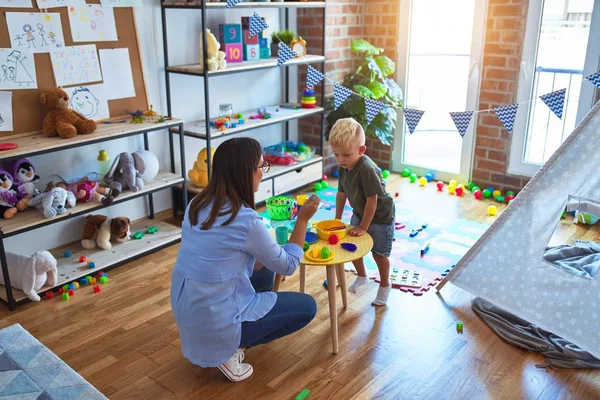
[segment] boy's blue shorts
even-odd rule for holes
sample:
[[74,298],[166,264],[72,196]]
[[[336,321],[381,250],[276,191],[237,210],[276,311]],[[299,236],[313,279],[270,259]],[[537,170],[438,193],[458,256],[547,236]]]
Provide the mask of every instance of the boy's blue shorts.
[[[374,244],[372,250],[373,253],[380,255],[384,257],[389,257],[391,253],[394,235],[394,222],[393,220],[388,224],[378,224],[372,223],[367,231],[368,234],[372,237]],[[361,221],[354,214],[351,219],[351,225],[355,227],[360,226]]]

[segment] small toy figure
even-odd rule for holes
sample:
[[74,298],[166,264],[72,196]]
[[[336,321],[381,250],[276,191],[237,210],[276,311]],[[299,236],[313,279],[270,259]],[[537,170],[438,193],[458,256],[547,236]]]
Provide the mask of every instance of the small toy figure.
[[85,203],[89,202],[93,200],[107,206],[111,205],[119,192],[110,188],[100,186],[100,174],[92,172],[85,176],[69,182],[65,181],[60,175],[54,174],[52,177],[53,181],[47,184],[46,190],[49,190],[55,187],[60,187],[72,193],[78,202]]

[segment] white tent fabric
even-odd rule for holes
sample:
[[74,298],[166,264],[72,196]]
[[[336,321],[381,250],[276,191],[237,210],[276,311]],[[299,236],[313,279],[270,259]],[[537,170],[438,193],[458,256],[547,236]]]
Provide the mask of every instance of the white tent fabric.
[[570,196],[578,197],[600,203],[600,101],[594,107],[555,153],[542,167],[508,207],[446,277],[454,284],[529,322],[572,342],[590,353],[600,359],[600,273],[592,279],[585,279],[559,269],[543,260],[542,256],[546,248]]

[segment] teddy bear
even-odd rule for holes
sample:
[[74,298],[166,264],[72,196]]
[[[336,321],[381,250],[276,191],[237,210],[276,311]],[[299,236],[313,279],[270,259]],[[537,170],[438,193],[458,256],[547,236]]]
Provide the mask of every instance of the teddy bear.
[[46,91],[40,95],[41,103],[48,107],[49,111],[44,119],[42,128],[43,134],[47,137],[53,137],[58,135],[65,139],[73,137],[78,134],[88,134],[93,133],[96,129],[96,123],[86,118],[79,113],[69,108],[69,98],[66,92],[59,87],[50,91]]
[[86,219],[84,226],[81,244],[84,249],[94,249],[96,245],[105,250],[109,250],[113,247],[110,241],[112,237],[119,242],[125,242],[129,240],[131,235],[130,228],[130,220],[125,217],[118,217],[112,218],[102,215],[89,215]]
[[[30,300],[39,302],[40,298],[37,293],[45,284],[51,287],[56,286],[58,277],[57,270],[57,261],[51,253],[47,251],[38,251],[31,256],[24,256],[7,252],[6,259],[11,282],[11,286],[21,290],[27,295]],[[0,274],[0,283],[4,284],[3,274]]]
[[[217,40],[214,34],[211,33],[210,29],[205,29],[206,33],[207,47],[208,71],[213,71],[221,69],[225,69],[227,66],[226,56],[225,52],[219,50],[221,46]],[[202,46],[203,44],[202,35],[200,35],[200,65],[203,66]]]
[[[192,169],[188,171],[188,176],[195,186],[201,187],[205,187],[208,185],[208,181],[207,158],[208,153],[206,148],[204,148],[197,154],[197,160],[195,161]],[[211,164],[216,150],[213,146],[211,149]]]
[[56,187],[31,199],[27,202],[29,206],[35,206],[43,213],[44,217],[49,219],[53,218],[57,215],[63,214],[67,212],[66,207],[74,207],[76,203],[76,197],[70,192],[60,187]]

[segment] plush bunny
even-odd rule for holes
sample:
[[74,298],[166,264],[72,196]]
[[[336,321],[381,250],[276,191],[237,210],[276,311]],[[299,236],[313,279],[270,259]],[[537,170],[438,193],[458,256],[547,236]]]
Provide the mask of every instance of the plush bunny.
[[36,206],[43,213],[44,217],[51,219],[57,215],[67,213],[66,206],[70,207],[74,207],[76,203],[76,198],[71,192],[59,187],[55,187],[49,191],[41,194],[27,201],[29,206]]
[[[38,251],[31,256],[24,256],[12,253],[6,253],[6,258],[12,287],[22,290],[32,301],[40,301],[40,296],[36,293],[46,284],[51,287],[57,285],[57,261],[49,251]],[[4,284],[4,279],[3,274],[0,274],[0,283]]]
[[135,153],[131,154],[124,152],[117,157],[116,157],[109,171],[104,178],[105,183],[112,189],[117,191],[119,195],[124,189],[129,189],[133,192],[144,189],[144,184],[142,179],[142,175],[146,169],[146,165],[144,160],[140,155]]

